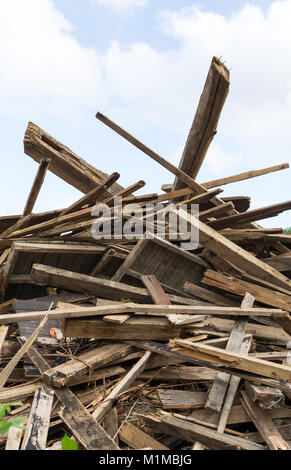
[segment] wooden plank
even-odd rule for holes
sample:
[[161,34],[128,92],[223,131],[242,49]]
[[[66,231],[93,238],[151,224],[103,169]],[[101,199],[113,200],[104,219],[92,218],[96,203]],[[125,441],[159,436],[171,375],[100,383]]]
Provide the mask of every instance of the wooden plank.
[[39,164],[38,170],[37,172],[32,186],[23,212],[23,216],[26,216],[31,214],[35,205],[38,196],[42,186],[48,169],[50,164],[50,160],[48,159],[42,159]]
[[264,262],[270,266],[271,266],[276,269],[280,272],[289,271],[291,270],[291,252],[289,252],[270,258],[264,259]]
[[114,205],[114,199],[115,197],[119,197],[124,198],[128,196],[142,188],[146,185],[145,181],[141,180],[137,181],[139,182],[133,184],[128,187],[121,190],[114,195],[104,200],[103,203],[110,207]]
[[224,296],[213,291],[204,288],[195,284],[189,282],[185,282],[184,287],[184,289],[186,292],[208,301],[214,304],[214,305],[223,306],[238,306],[239,302],[226,296]]
[[83,375],[90,373],[93,369],[101,368],[117,359],[125,357],[133,352],[132,347],[119,343],[115,343],[106,345],[80,355],[76,359],[72,359],[58,366],[49,369],[44,372],[43,376],[46,383],[58,388],[60,388],[70,384],[75,379]]
[[173,174],[179,177],[191,190],[197,191],[197,185],[195,181],[189,176],[181,170],[176,167],[165,159],[157,154],[157,153],[150,149],[141,142],[108,118],[104,115],[98,112],[96,118],[98,119],[132,144],[146,154]]
[[213,381],[216,375],[215,371],[205,367],[201,367],[197,366],[193,367],[189,366],[182,366],[184,365],[177,366],[171,365],[164,369],[153,369],[145,371],[140,375],[140,378],[145,379],[149,379],[153,377],[153,380],[162,381],[175,381],[175,383],[179,383],[185,381],[195,381],[196,383],[200,383]]
[[[240,377],[235,376],[231,376],[223,405],[220,416],[217,430],[222,433],[224,432],[227,424],[236,395],[240,382]],[[242,343],[240,349],[240,353],[247,355],[250,349],[252,341],[252,337],[245,337],[245,339]]]
[[103,272],[104,269],[112,259],[114,256],[116,252],[114,249],[110,248],[107,251],[106,249],[102,257],[90,273],[90,276],[95,276]]
[[[217,131],[218,122],[226,99],[229,91],[229,71],[217,57],[213,57],[206,81],[190,131],[183,153],[179,168],[195,180],[206,155],[208,149]],[[184,186],[182,178],[176,178],[174,185],[174,190],[179,189]]]
[[33,402],[31,408],[30,414],[25,432],[21,450],[41,450],[45,449],[50,423],[50,418],[54,395],[54,391],[50,388],[46,387],[38,387],[35,393]]
[[[85,194],[95,188],[97,184],[102,184],[108,175],[98,170],[75,154],[68,148],[48,134],[39,127],[31,122],[29,122],[24,139],[24,152],[39,163],[43,158],[47,158],[51,160],[50,166],[49,170],[71,185],[78,189]],[[114,194],[123,188],[116,183],[109,189],[109,195]]]
[[117,410],[118,409],[114,408],[110,410],[109,410],[107,414],[105,416],[103,422],[103,427],[108,435],[115,441],[118,446],[119,441],[118,436],[118,415]]
[[111,323],[119,324],[123,324],[124,323],[131,318],[131,315],[127,315],[125,314],[123,315],[107,315],[103,317],[103,321]]
[[[230,375],[219,372],[216,377],[210,389],[206,403],[205,407],[219,413],[221,411],[226,393],[228,388],[231,377]],[[243,318],[239,318],[236,320],[231,332],[225,350],[233,352],[240,352],[243,340],[244,340],[246,330],[246,326],[248,321],[248,316]],[[246,293],[241,305],[241,309],[244,310],[252,308],[255,300],[255,298],[248,293]]]
[[248,395],[252,401],[258,404],[261,408],[265,409],[280,408],[285,406],[285,396],[279,389],[271,388],[266,386],[262,386],[248,382],[245,382],[245,389]]
[[1,351],[9,328],[5,326],[0,326],[0,361],[1,359]]
[[199,229],[200,242],[211,251],[233,264],[238,268],[262,279],[273,283],[286,289],[291,290],[291,280],[284,276],[280,273],[256,258],[252,255],[227,239],[220,234],[197,219],[184,211],[180,210],[178,215]]
[[242,354],[224,350],[203,344],[199,343],[192,343],[186,340],[175,339],[175,345],[179,347],[184,348],[185,354],[189,354],[189,350],[194,353],[194,357],[205,360],[210,360],[216,363],[224,365],[230,365],[235,369],[244,370],[255,374],[259,371],[262,376],[281,380],[290,383],[291,381],[291,367],[284,366],[280,364],[276,364],[271,362],[258,359],[253,357],[242,355]]
[[125,298],[142,302],[150,298],[146,290],[118,282],[105,280],[105,279],[86,275],[69,271],[42,265],[34,264],[31,273],[31,277],[34,282],[39,285],[49,285],[66,289],[77,292],[84,292],[104,298],[108,298],[112,300],[120,300]]
[[235,227],[235,226],[260,220],[273,217],[283,212],[291,209],[291,201],[287,201],[282,203],[276,204],[270,206],[252,210],[239,214],[229,215],[218,220],[208,222],[209,226],[217,230],[219,230],[230,227]]
[[284,308],[284,310],[291,311],[291,295],[287,295],[280,292],[271,290],[267,288],[248,282],[210,270],[205,270],[203,278],[201,282],[205,284],[219,288],[228,292],[232,292],[243,297],[247,291],[248,292],[255,297],[257,301],[269,305],[279,308]]
[[266,168],[259,170],[253,170],[223,178],[203,183],[202,182],[202,186],[208,189],[236,182],[241,181],[264,175],[289,168],[289,164],[287,163],[282,164]]
[[111,280],[116,282],[121,281],[121,280],[139,255],[147,244],[148,240],[144,239],[140,239],[142,240],[139,240],[135,247],[127,257],[123,264],[120,267],[117,271],[112,277]]
[[119,432],[119,436],[121,440],[133,449],[138,450],[148,447],[154,450],[161,450],[165,451],[170,450],[155,439],[144,432],[135,426],[131,423],[127,422],[122,427]]
[[166,318],[156,318],[158,319],[140,317],[136,318],[132,317],[123,324],[115,324],[103,321],[104,320],[89,320],[67,319],[62,329],[63,334],[65,337],[88,338],[115,340],[119,340],[144,339],[166,341],[180,336],[182,328],[171,324]]
[[158,432],[165,433],[189,442],[194,442],[197,440],[210,449],[215,450],[236,450],[239,448],[243,450],[265,450],[265,447],[242,438],[224,434],[220,434],[213,430],[190,421],[184,416],[178,415],[174,415],[164,412],[160,412],[159,414],[143,416],[143,417],[150,426]]
[[24,400],[25,399],[29,397],[33,396],[36,390],[39,385],[39,383],[34,383],[32,384],[23,384],[12,387],[3,388],[0,392],[0,402],[3,403],[7,403]]
[[[193,315],[193,321],[194,323],[199,315],[201,321],[201,315],[205,317],[205,326],[207,326],[207,316],[227,316],[234,317],[241,316],[243,317],[247,315],[254,317],[272,317],[277,315],[286,313],[279,309],[254,308],[243,311],[237,307],[223,307],[203,305],[154,305],[130,303],[123,303],[122,302],[90,307],[74,306],[45,311],[36,311],[20,313],[1,314],[1,324],[6,324],[18,322],[38,320],[47,314],[49,319],[70,319],[86,317],[98,317],[106,315],[114,315],[135,313],[136,317],[133,322],[129,321],[128,324],[137,324],[136,321],[139,321],[137,317],[159,317],[160,325],[165,325],[169,323],[164,321],[169,315]],[[288,335],[275,329],[269,330],[267,327],[266,331],[274,332],[276,338],[284,340],[290,339]],[[256,329],[260,325],[252,325],[247,328],[254,328],[249,331],[260,337],[262,330],[257,330],[261,333],[256,334]],[[157,318],[149,318],[143,324],[153,322],[157,322]],[[229,330],[227,321],[221,323],[227,326],[226,331]],[[219,319],[213,318],[214,323]]]
[[173,409],[186,410],[190,409],[203,408],[205,404],[207,397],[207,392],[192,392],[181,390],[168,390],[158,389],[157,393],[163,409]]
[[11,427],[8,432],[6,445],[4,450],[13,451],[19,450],[20,445],[23,433],[23,430],[15,427]]
[[253,422],[264,439],[268,446],[272,450],[290,450],[287,444],[275,426],[269,413],[267,410],[262,410],[259,406],[254,403],[246,393],[242,391],[241,393],[242,397],[242,404],[245,410],[250,417]]
[[92,416],[96,421],[100,421],[103,418],[107,411],[111,409],[116,398],[120,394],[127,390],[133,383],[136,379],[143,371],[151,355],[151,352],[147,351],[137,363],[132,368],[121,381],[106,398],[97,408],[93,413]]
[[291,318],[290,314],[286,313],[281,313],[280,315],[279,313],[273,315],[274,321],[275,319],[285,332],[286,331],[290,336],[291,334]]
[[223,205],[218,206],[199,212],[199,220],[203,221],[207,221],[207,219],[212,218],[219,218],[229,212],[230,209],[234,209],[234,206],[232,202],[228,202]]
[[145,276],[141,276],[141,280],[145,286],[148,290],[155,304],[162,305],[171,305],[171,303],[168,297],[164,291],[157,278],[155,275],[143,275]]

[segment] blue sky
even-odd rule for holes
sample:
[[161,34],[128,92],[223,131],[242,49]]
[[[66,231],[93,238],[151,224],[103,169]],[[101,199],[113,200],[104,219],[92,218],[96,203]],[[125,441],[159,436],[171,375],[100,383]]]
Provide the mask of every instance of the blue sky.
[[[166,158],[178,165],[212,57],[221,55],[231,69],[231,90],[217,132],[197,181],[203,182],[248,170],[261,168],[290,161],[291,125],[291,62],[290,57],[291,35],[291,0],[269,1],[254,1],[228,0],[196,2],[191,0],[27,0],[0,0],[0,92],[1,166],[2,170],[0,215],[16,214],[22,211],[38,165],[23,153],[23,137],[28,121],[33,121],[98,168],[108,173],[121,172],[120,185],[129,185],[142,178],[147,182],[146,192],[159,192],[162,184],[172,182],[172,175],[97,121],[94,116],[98,110],[109,116]],[[225,196],[250,195],[253,208],[289,200],[290,169],[279,173],[223,187]],[[81,194],[49,172],[34,210],[39,211],[65,207]],[[289,212],[261,223],[271,227],[291,225]]]

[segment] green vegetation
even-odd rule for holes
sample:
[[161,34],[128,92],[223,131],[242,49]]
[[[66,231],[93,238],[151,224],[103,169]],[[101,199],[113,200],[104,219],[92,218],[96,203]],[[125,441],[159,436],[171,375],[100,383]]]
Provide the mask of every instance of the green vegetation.
[[282,231],[286,234],[291,234],[291,227],[289,227],[283,230],[285,231]]
[[77,442],[73,439],[70,439],[66,434],[62,440],[62,450],[78,450],[78,446]]
[[11,403],[7,404],[0,404],[0,435],[6,434],[11,427],[17,427],[15,428],[25,429],[19,425],[24,421],[24,418],[13,418],[9,420],[4,419],[7,413],[11,412],[11,407],[20,406],[24,405],[22,404],[24,403]]

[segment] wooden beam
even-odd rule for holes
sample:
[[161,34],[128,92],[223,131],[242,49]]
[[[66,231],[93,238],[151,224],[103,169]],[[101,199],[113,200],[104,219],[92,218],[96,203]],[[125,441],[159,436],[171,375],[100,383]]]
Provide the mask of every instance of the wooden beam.
[[266,168],[259,170],[253,170],[223,178],[203,183],[202,182],[202,186],[208,189],[228,184],[249,179],[278,171],[284,170],[289,168],[289,164],[287,163],[282,164]]
[[[206,155],[208,149],[217,131],[218,122],[226,99],[229,91],[229,71],[217,57],[213,57],[212,61],[203,92],[200,99],[198,107],[183,153],[179,168],[195,180]],[[175,179],[174,190],[179,189],[183,186],[183,180],[179,177]]]
[[218,364],[225,365],[229,365],[235,369],[244,370],[255,374],[259,371],[262,376],[276,379],[291,383],[291,367],[281,365],[249,356],[242,355],[239,353],[228,351],[217,348],[199,343],[192,343],[186,340],[176,339],[175,341],[175,345],[181,348],[184,354],[189,354],[190,349],[194,357],[204,360],[210,360]]
[[244,224],[276,216],[284,211],[291,210],[291,201],[286,201],[286,202],[275,204],[270,206],[252,210],[239,214],[229,215],[218,220],[208,222],[209,226],[217,230],[225,229],[226,228]]
[[249,383],[251,382],[245,381],[245,389],[248,395],[252,401],[257,403],[260,407],[264,409],[281,408],[285,406],[285,395],[278,389],[272,388],[265,386]]
[[132,144],[173,174],[179,177],[183,183],[191,189],[197,192],[198,186],[194,179],[189,176],[152,150],[119,126],[104,115],[98,112],[96,118],[98,119]]
[[48,169],[50,164],[50,160],[48,159],[44,159],[42,160],[41,160],[32,186],[29,195],[23,212],[23,216],[26,216],[31,214],[35,205],[37,198],[42,186]]
[[[237,376],[231,376],[223,405],[219,419],[217,431],[221,433],[224,432],[229,419],[233,404],[240,384],[241,378]],[[251,347],[252,341],[252,337],[245,337],[244,341],[242,342],[240,350],[240,354],[247,355]]]
[[274,424],[270,415],[268,411],[262,410],[259,406],[254,403],[246,393],[242,391],[241,393],[242,397],[242,404],[246,412],[249,416],[253,422],[264,439],[268,446],[272,450],[290,450],[287,444],[279,432]]
[[115,343],[106,345],[80,355],[75,359],[70,360],[60,365],[45,371],[43,376],[46,383],[55,387],[60,388],[68,385],[77,378],[81,376],[89,373],[108,364],[117,359],[122,358],[133,352],[132,347],[119,343]]
[[[68,148],[48,134],[39,127],[31,122],[29,122],[24,139],[24,149],[25,153],[38,162],[45,158],[51,159],[50,170],[59,177],[85,194],[95,188],[97,184],[102,184],[108,175],[98,170],[74,153]],[[108,196],[114,194],[122,189],[116,182],[108,192]]]
[[239,448],[243,450],[265,450],[264,446],[258,444],[239,437],[219,433],[207,427],[199,425],[194,422],[191,422],[191,418],[187,419],[187,417],[180,415],[167,413],[162,411],[157,414],[153,415],[142,416],[150,426],[158,432],[165,433],[179,438],[188,442],[194,442],[197,440],[207,447],[213,450],[236,450]]
[[133,423],[126,422],[122,427],[119,432],[119,436],[121,440],[133,449],[138,450],[142,449],[145,447],[149,447],[153,450],[161,450],[165,451],[170,450],[155,439],[144,432],[132,424]]
[[45,450],[50,422],[50,418],[54,395],[54,391],[50,388],[41,386],[37,388],[31,408],[28,424],[26,428],[21,450]]

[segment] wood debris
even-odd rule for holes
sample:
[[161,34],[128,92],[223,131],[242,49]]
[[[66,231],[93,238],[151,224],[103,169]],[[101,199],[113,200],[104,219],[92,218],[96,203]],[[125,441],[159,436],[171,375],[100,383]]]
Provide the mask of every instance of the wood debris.
[[[213,59],[179,166],[174,165],[101,113],[95,117],[172,174],[172,184],[162,184],[162,193],[145,193],[146,182],[137,178],[126,188],[117,183],[122,171],[109,175],[91,165],[33,123],[29,122],[24,139],[24,152],[39,164],[21,215],[1,215],[0,220],[0,403],[22,402],[21,407],[13,405],[6,419],[23,418],[24,430],[12,427],[7,434],[0,436],[0,449],[5,450],[58,450],[65,434],[72,436],[83,450],[224,450],[289,450],[291,438],[291,250],[291,237],[279,228],[264,228],[257,223],[291,209],[291,201],[277,202],[267,207],[250,210],[250,196],[220,197],[221,187],[290,168],[287,163],[199,183],[199,171],[217,130],[220,116],[229,90],[229,71],[218,58]],[[68,207],[61,207],[42,213],[32,213],[48,170],[83,193]],[[185,228],[183,233],[173,224],[178,215]],[[140,208],[139,215],[131,213],[132,203]],[[189,230],[199,236],[193,246]],[[142,230],[139,237],[134,236],[137,225]],[[199,208],[197,216],[192,213],[193,205]]]

